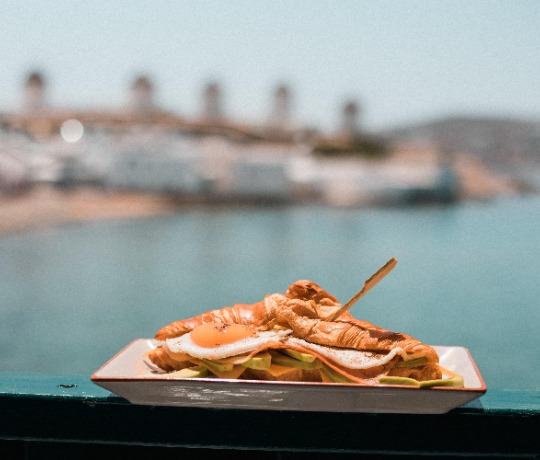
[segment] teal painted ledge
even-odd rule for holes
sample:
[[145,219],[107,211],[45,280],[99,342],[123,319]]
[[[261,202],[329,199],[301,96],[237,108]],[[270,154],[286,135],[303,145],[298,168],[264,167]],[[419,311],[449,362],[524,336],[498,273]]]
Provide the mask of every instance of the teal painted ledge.
[[234,458],[250,458],[242,455],[257,452],[260,458],[308,458],[321,458],[356,455],[385,456],[391,455],[463,457],[468,456],[483,457],[540,458],[540,391],[490,389],[479,399],[441,415],[325,413],[165,407],[134,405],[93,384],[87,376],[59,376],[38,374],[0,373],[0,458],[34,458],[50,456],[75,455],[85,459],[83,453],[95,455],[110,453],[142,452],[171,454],[178,448],[194,454],[220,449],[222,459],[225,452],[234,452]]

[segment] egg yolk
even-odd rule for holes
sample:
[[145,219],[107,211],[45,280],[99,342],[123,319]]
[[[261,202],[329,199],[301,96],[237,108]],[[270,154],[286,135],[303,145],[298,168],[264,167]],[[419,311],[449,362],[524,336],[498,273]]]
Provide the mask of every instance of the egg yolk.
[[255,335],[255,331],[251,328],[247,326],[239,324],[207,323],[195,327],[191,332],[191,340],[196,344],[202,347],[212,348],[227,344],[233,343],[248,337]]

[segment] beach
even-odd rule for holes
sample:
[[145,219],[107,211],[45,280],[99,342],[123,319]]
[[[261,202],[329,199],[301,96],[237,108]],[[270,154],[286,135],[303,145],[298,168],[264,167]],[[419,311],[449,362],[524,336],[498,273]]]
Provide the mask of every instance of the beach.
[[42,228],[69,223],[103,219],[122,218],[136,218],[167,214],[177,211],[180,206],[179,202],[163,194],[131,191],[113,191],[92,187],[80,187],[64,189],[57,187],[45,185],[39,185],[19,193],[0,196],[0,233],[4,234],[27,230]]

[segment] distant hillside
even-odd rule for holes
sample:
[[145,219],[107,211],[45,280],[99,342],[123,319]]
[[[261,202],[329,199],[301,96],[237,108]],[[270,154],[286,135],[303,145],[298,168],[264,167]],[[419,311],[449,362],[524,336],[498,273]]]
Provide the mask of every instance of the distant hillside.
[[495,169],[532,164],[540,166],[540,120],[522,120],[506,118],[471,117],[449,117],[439,120],[398,128],[381,133],[384,138],[391,142],[407,142],[433,146],[443,153],[451,154],[453,152],[468,153]]

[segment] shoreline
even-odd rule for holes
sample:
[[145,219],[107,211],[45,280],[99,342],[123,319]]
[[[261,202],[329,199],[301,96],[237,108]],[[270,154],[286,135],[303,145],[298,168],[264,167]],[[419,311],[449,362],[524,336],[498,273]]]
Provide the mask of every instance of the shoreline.
[[[0,236],[70,224],[118,219],[136,219],[171,215],[189,207],[260,206],[298,204],[298,200],[293,203],[260,200],[217,200],[192,197],[185,197],[156,192],[125,190],[113,190],[90,186],[79,186],[64,188],[53,185],[36,185],[27,189],[6,195],[0,195]],[[516,188],[508,185],[501,187],[501,181],[497,181],[493,184],[478,184],[478,176],[475,177],[478,189],[471,190],[469,185],[467,192],[457,202],[474,201],[482,201],[515,194],[520,192]],[[384,207],[392,206],[392,203],[384,203]],[[299,203],[314,204],[308,200]],[[418,206],[429,203],[419,202]],[[370,207],[369,203],[360,207]]]
[[52,186],[34,186],[27,190],[6,196],[0,196],[0,235],[9,234],[73,223],[113,219],[140,218],[171,214],[181,209],[184,205],[164,195],[129,191],[113,191],[90,187],[80,187],[63,189]]

